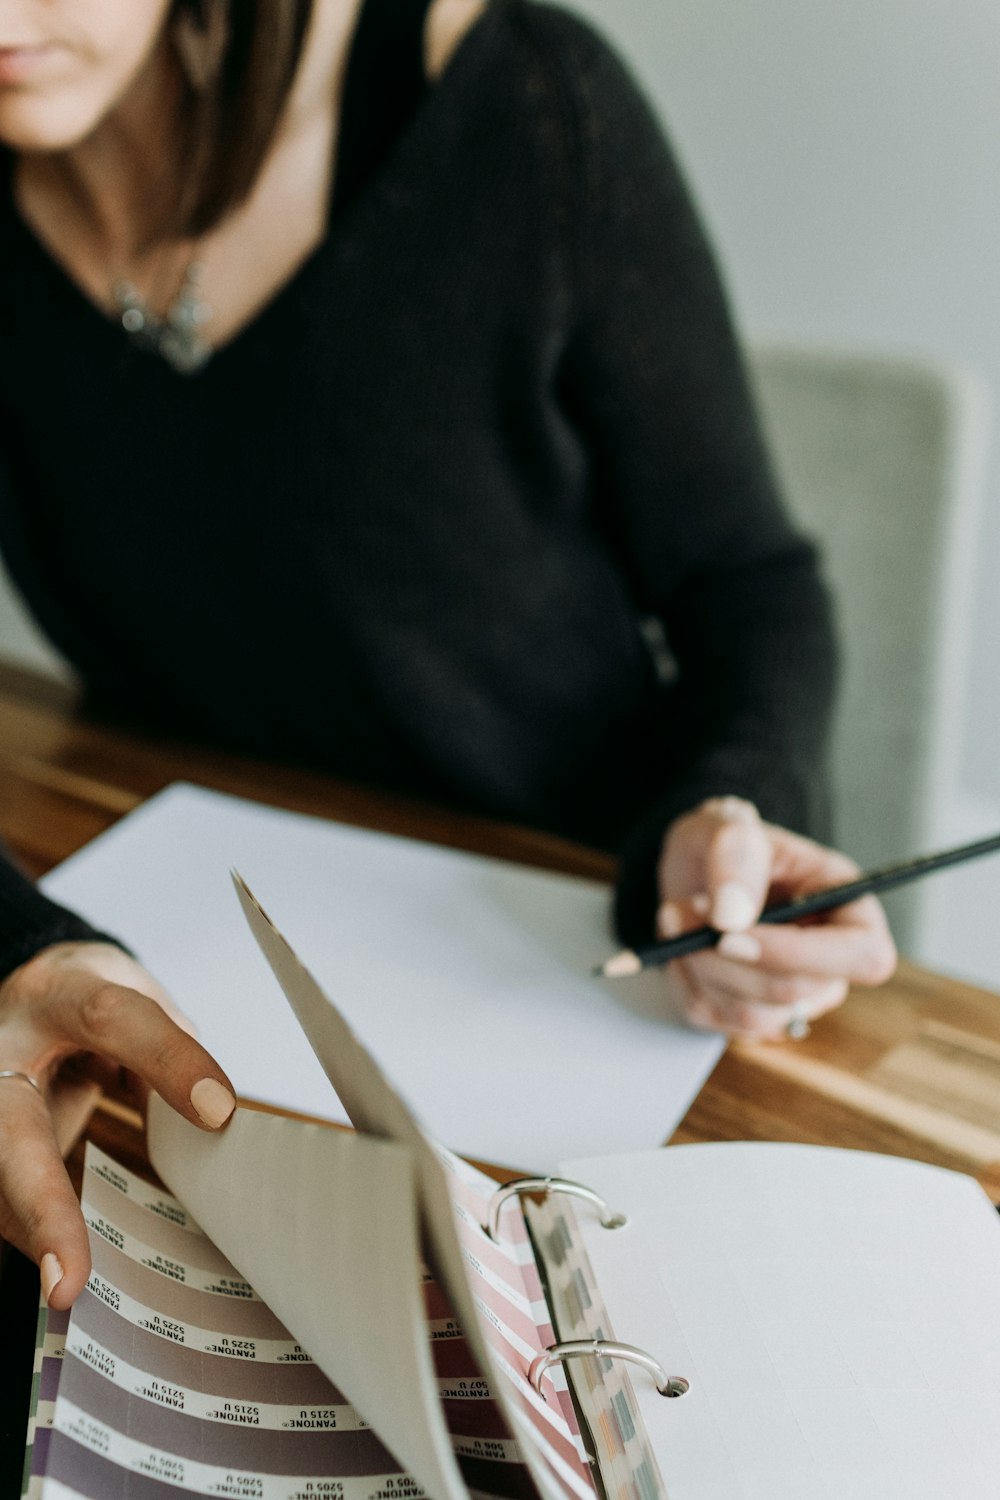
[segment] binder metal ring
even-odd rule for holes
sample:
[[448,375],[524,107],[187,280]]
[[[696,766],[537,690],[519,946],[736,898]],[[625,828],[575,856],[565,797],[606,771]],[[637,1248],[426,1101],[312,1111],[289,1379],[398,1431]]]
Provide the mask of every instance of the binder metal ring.
[[489,1202],[487,1223],[482,1226],[489,1237],[496,1241],[499,1225],[499,1220],[502,1209],[511,1198],[532,1193],[559,1193],[584,1199],[596,1207],[601,1215],[601,1227],[608,1229],[617,1229],[625,1226],[628,1222],[627,1216],[619,1213],[610,1213],[605,1199],[585,1185],[566,1179],[551,1177],[528,1177],[516,1179],[498,1188]]
[[528,1378],[535,1390],[542,1394],[541,1382],[548,1369],[556,1363],[584,1357],[618,1359],[638,1365],[652,1375],[659,1395],[674,1398],[684,1395],[691,1388],[687,1378],[668,1375],[658,1361],[645,1351],[629,1344],[603,1339],[563,1341],[549,1346],[543,1353],[533,1359],[528,1369]]

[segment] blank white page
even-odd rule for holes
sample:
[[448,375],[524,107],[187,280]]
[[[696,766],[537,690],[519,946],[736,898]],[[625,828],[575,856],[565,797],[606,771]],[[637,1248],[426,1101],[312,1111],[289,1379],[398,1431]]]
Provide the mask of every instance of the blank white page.
[[591,1184],[631,1219],[625,1230],[602,1231],[592,1213],[565,1200],[585,1241],[615,1336],[648,1349],[668,1370],[692,1381],[688,1395],[665,1400],[639,1369],[631,1378],[671,1500],[995,1500],[1000,1493],[1000,1219],[977,1184],[966,1177],[907,1160],[830,1149],[778,1144],[711,1144],[564,1163],[564,1172]]
[[338,825],[180,784],[155,797],[45,879],[46,891],[127,942],[173,995],[244,1096],[338,1120],[347,1118],[246,928],[228,873],[235,865],[305,963],[436,1138],[470,1155],[532,1170],[550,1170],[562,1154],[635,1149],[666,1140],[720,1055],[722,1041],[667,1022],[660,977],[654,974],[614,984],[592,977],[590,970],[612,950],[607,886]]

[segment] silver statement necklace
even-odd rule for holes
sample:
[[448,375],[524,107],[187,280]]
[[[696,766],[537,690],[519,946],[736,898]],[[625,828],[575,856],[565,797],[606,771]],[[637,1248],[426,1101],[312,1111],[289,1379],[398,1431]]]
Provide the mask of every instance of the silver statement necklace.
[[212,314],[211,306],[204,300],[201,289],[203,266],[197,259],[188,262],[175,298],[162,317],[156,315],[139,294],[134,284],[125,279],[117,280],[112,289],[122,327],[134,343],[161,356],[172,368],[181,373],[192,373],[202,367],[214,352],[212,346],[204,336],[203,331]]

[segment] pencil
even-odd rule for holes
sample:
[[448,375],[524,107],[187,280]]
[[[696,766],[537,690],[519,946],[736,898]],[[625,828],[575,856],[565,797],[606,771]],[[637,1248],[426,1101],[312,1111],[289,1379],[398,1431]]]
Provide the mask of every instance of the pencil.
[[[879,894],[919,879],[938,870],[1000,850],[1000,833],[991,837],[867,872],[844,884],[818,891],[765,908],[758,919],[758,923],[773,924],[792,923],[806,917],[842,906],[869,894]],[[673,938],[633,950],[622,950],[594,970],[595,974],[607,978],[627,977],[716,945],[724,934],[710,926],[703,926]]]

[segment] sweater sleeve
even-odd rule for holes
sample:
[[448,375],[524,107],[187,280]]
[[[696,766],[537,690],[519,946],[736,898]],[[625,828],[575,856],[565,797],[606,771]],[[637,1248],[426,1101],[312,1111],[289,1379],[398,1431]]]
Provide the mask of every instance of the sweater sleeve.
[[116,938],[98,931],[85,920],[46,897],[17,867],[10,857],[0,850],[0,981],[44,948],[58,942],[77,941],[110,942],[122,947]]
[[826,832],[825,750],[837,666],[831,610],[813,546],[796,531],[782,505],[762,440],[720,278],[685,184],[651,111],[612,52],[585,28],[567,20],[575,39],[560,51],[577,159],[568,175],[575,195],[578,307],[567,362],[567,383],[593,458],[598,519],[626,577],[638,616],[657,621],[672,658],[672,682],[661,685],[656,741],[664,747],[662,793],[638,820],[624,846],[616,915],[621,936],[631,943],[649,937],[655,908],[655,867],[664,832],[673,819],[708,796],[735,793],[753,800],[767,819],[822,837]]

